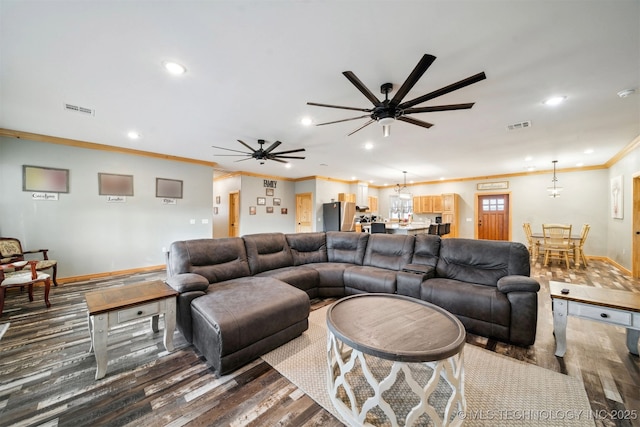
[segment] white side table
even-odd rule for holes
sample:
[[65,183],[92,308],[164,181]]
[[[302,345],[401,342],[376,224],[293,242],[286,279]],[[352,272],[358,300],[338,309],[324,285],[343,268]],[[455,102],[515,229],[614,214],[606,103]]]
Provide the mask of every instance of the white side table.
[[161,281],[154,281],[89,292],[85,296],[88,309],[88,319],[91,338],[91,345],[90,352],[95,352],[97,367],[95,380],[105,377],[108,359],[107,350],[108,331],[115,326],[138,319],[146,317],[150,318],[152,331],[157,333],[159,316],[163,315],[165,320],[164,345],[167,351],[173,351],[173,334],[175,329],[176,315],[176,300],[177,292]]

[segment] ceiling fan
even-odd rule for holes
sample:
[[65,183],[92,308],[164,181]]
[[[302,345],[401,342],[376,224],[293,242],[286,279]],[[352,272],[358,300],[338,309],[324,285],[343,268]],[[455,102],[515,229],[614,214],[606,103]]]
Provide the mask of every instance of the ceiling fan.
[[240,153],[242,154],[218,154],[218,156],[245,156],[246,158],[235,161],[237,162],[252,159],[260,160],[260,164],[264,164],[266,160],[272,160],[283,163],[289,163],[286,161],[280,159],[305,159],[305,157],[293,156],[284,155],[288,154],[305,151],[305,148],[277,152],[273,152],[273,150],[283,143],[277,140],[266,149],[262,148],[266,141],[260,138],[258,141],[260,148],[256,150],[241,140],[236,140],[251,151],[250,153],[216,146],[211,146],[214,148]]
[[383,101],[379,100],[358,78],[352,71],[346,71],[342,73],[367,99],[373,103],[373,108],[359,108],[308,102],[307,105],[361,111],[368,113],[364,115],[340,120],[317,124],[319,126],[337,123],[369,117],[370,120],[347,135],[349,136],[376,121],[383,126],[383,136],[388,136],[390,132],[389,126],[396,120],[427,128],[430,128],[433,124],[410,117],[408,114],[465,109],[470,109],[475,103],[456,104],[422,107],[413,107],[419,104],[462,88],[485,79],[486,75],[482,72],[424,95],[405,102],[401,102],[411,89],[431,65],[437,57],[425,54],[391,100],[387,98],[393,87],[393,83],[385,83],[381,85],[381,92],[386,96]]

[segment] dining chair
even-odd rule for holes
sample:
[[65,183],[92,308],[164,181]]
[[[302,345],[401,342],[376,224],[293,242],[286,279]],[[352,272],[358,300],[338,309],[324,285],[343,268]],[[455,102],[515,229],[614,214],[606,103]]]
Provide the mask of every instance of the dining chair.
[[375,223],[371,223],[371,232],[372,234],[377,233],[386,233],[386,225],[383,223],[379,223],[373,222]]
[[564,260],[567,268],[569,268],[569,255],[573,253],[574,249],[571,243],[571,225],[555,224],[543,224],[543,247],[545,255],[544,260],[544,266],[547,266],[550,259]]
[[[29,301],[33,301],[33,286],[37,283],[43,283],[45,288],[44,291],[44,300],[48,309],[51,305],[49,301],[49,296],[51,281],[50,275],[42,272],[36,269],[37,261],[32,260],[28,261],[21,261],[5,264],[0,264],[0,318],[3,312],[7,288],[28,286]],[[30,267],[26,268],[27,264]]]
[[533,235],[530,223],[526,222],[523,223],[523,227],[527,241],[528,249],[530,254],[530,258],[533,262],[538,258],[539,254],[539,250],[540,244],[539,240],[533,238]]
[[584,246],[587,237],[590,230],[590,224],[584,224],[581,229],[580,238],[578,242],[572,242],[574,250],[573,253],[574,260],[574,264],[577,268],[579,266],[581,261],[586,268],[588,265],[587,259],[584,253]]

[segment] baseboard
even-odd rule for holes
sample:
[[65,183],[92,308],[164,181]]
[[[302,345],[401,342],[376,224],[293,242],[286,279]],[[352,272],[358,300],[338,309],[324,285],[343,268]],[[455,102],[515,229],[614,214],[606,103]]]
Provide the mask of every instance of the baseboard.
[[64,284],[90,280],[113,276],[126,275],[148,272],[165,270],[166,266],[164,265],[159,265],[157,266],[153,266],[138,268],[123,270],[85,275],[81,276],[74,276],[62,278],[57,278],[57,282],[60,284]]

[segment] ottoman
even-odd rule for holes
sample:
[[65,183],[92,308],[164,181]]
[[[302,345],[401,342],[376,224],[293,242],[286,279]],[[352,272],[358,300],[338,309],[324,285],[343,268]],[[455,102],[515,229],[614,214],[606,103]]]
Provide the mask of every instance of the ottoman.
[[191,304],[193,324],[193,344],[213,366],[218,375],[223,375],[236,369],[298,336],[308,328],[308,317],[310,310],[309,298],[305,292],[276,279],[267,277],[244,277],[210,285],[206,295],[194,299]]

